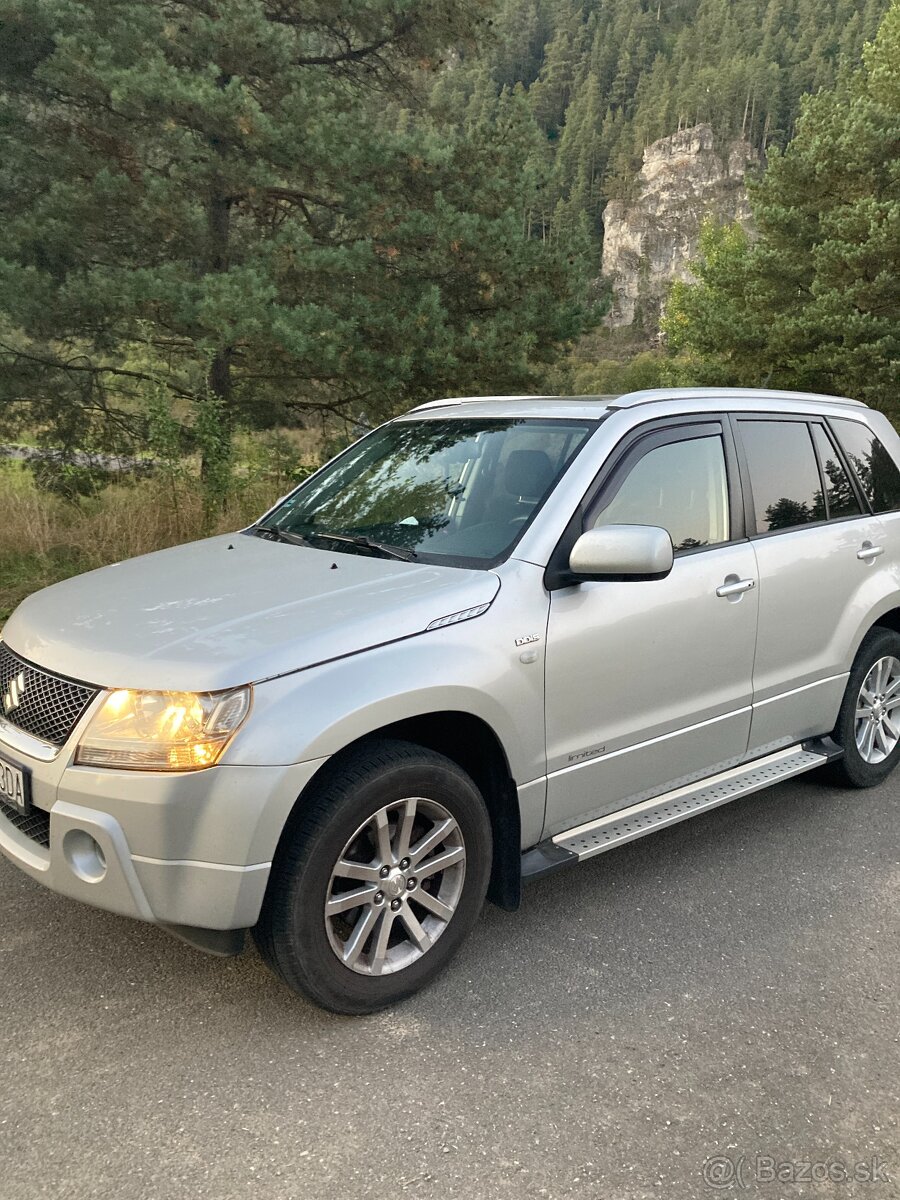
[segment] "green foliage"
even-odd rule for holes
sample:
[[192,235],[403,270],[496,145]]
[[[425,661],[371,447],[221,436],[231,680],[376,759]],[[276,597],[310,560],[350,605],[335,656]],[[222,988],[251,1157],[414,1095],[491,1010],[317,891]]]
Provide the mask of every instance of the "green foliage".
[[210,390],[194,399],[193,435],[202,463],[201,477],[207,532],[211,529],[229,494],[233,471],[233,445],[225,399]]
[[759,237],[753,243],[738,229],[705,229],[701,243],[696,286],[675,285],[664,324],[672,351],[684,355],[695,380],[717,383],[767,384],[850,394],[884,410],[897,409],[897,384],[900,377],[900,0],[895,0],[873,44],[867,48],[864,67],[849,81],[805,101],[796,136],[783,154],[776,155],[751,197]]
[[[276,492],[281,493],[289,491],[314,471],[320,463],[305,457],[296,444],[283,430],[273,430],[251,436],[235,451],[240,453],[248,483],[254,487],[262,482],[272,485]],[[321,461],[326,461],[328,456],[321,455]]]
[[521,167],[540,136],[522,92],[491,93],[484,117],[430,99],[431,80],[448,45],[469,48],[488,11],[488,0],[330,2],[306,0],[0,0],[4,52],[0,64],[0,414],[50,430],[56,443],[118,447],[149,434],[142,404],[147,388],[159,390],[208,460],[206,476],[214,493],[235,427],[263,428],[314,414],[377,420],[414,401],[457,390],[515,389],[528,386],[533,368],[584,325],[583,276],[567,246],[528,236],[541,170]]
[[668,361],[663,354],[657,351],[643,351],[624,361],[608,358],[580,359],[573,356],[557,371],[554,386],[560,393],[576,395],[620,395],[624,393],[662,386],[670,382]]
[[708,0],[500,0],[493,36],[480,57],[467,60],[438,84],[484,104],[486,97],[521,84],[544,142],[525,161],[546,173],[539,206],[544,236],[599,236],[604,204],[611,197],[625,197],[646,145],[683,127],[708,121],[719,139],[745,138],[755,149],[783,148],[794,132],[802,95],[833,86],[847,64],[857,64],[864,41],[873,36],[890,0]]
[[81,498],[95,495],[111,482],[111,473],[99,467],[84,465],[55,457],[36,460],[31,466],[36,486],[45,493],[57,496],[71,503],[75,503]]

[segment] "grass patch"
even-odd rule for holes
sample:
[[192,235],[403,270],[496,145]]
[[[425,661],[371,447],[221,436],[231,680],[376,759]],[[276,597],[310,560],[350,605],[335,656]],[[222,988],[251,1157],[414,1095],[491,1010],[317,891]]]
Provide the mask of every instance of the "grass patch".
[[205,512],[200,482],[191,474],[112,483],[92,495],[71,501],[37,488],[30,470],[17,463],[3,463],[0,470],[0,626],[18,604],[32,592],[76,574],[159,549],[244,527],[266,510],[287,488],[285,479],[238,479],[222,508],[211,521]]
[[55,548],[46,555],[29,552],[6,551],[0,553],[0,627],[20,602],[33,592],[63,579],[90,569],[90,564],[77,555],[60,548]]

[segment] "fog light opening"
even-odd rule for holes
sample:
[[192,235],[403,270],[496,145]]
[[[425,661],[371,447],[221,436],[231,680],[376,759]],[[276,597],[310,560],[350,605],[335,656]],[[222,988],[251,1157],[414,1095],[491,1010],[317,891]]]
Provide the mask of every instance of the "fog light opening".
[[84,830],[72,829],[65,834],[63,841],[63,849],[66,860],[74,874],[85,882],[94,883],[99,882],[106,876],[107,864],[105,853],[97,841]]

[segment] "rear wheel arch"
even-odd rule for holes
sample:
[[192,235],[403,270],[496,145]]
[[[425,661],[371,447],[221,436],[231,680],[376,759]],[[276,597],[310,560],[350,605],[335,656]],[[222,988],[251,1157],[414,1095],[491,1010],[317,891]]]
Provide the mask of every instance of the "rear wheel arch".
[[[831,735],[844,752],[843,756],[830,766],[829,773],[833,781],[843,786],[864,787],[874,786],[886,779],[900,759],[900,744],[894,743],[897,709],[896,663],[900,662],[900,630],[889,624],[876,623],[869,629],[855,655],[835,727]],[[893,664],[893,686],[878,695],[872,694],[892,679],[884,673]],[[873,686],[867,682],[873,676],[881,681]],[[866,743],[866,729],[870,737]]]
[[894,597],[884,599],[883,605],[870,612],[864,622],[858,626],[855,636],[851,641],[848,648],[849,653],[845,669],[848,673],[852,669],[864,641],[875,631],[881,628],[888,629],[900,634],[900,606],[893,606]]

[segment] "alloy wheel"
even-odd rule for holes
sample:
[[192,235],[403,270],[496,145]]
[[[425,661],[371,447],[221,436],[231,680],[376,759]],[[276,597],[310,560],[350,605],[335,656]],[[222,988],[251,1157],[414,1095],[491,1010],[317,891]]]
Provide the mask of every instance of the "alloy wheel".
[[895,656],[885,656],[877,660],[869,670],[862,684],[857,701],[855,720],[855,738],[858,751],[865,762],[872,764],[879,764],[888,758],[900,741],[900,662]]
[[459,903],[465,877],[466,849],[458,822],[443,805],[423,797],[408,797],[381,808],[360,825],[345,845],[333,869],[326,896],[324,915],[329,944],[341,962],[356,973],[379,976],[406,968],[426,954],[447,927]]

